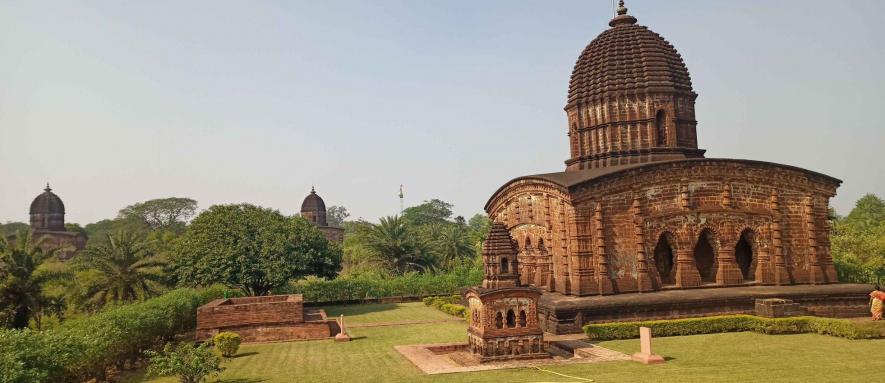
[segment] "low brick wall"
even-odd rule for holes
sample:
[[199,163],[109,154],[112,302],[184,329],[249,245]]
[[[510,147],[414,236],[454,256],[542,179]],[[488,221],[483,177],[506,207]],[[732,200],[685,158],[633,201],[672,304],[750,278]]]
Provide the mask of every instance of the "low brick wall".
[[220,332],[228,331],[238,333],[244,342],[256,342],[324,338],[332,336],[332,329],[323,310],[310,309],[305,313],[302,295],[280,295],[272,296],[217,299],[197,309],[196,341],[205,341]]

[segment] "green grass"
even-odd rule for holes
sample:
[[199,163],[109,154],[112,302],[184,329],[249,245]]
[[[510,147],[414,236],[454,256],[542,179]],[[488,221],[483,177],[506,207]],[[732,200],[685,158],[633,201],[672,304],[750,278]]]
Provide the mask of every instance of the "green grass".
[[438,310],[430,309],[421,302],[412,302],[408,303],[375,304],[359,305],[333,306],[322,307],[330,318],[336,318],[343,313],[345,317],[345,325],[399,322],[410,321],[450,320],[455,318]]
[[[885,340],[853,340],[809,334],[775,336],[752,333],[728,333],[654,339],[655,351],[669,359],[666,365],[646,366],[631,362],[612,362],[544,367],[550,370],[599,382],[745,382],[749,381],[780,382],[855,382],[878,381],[885,366],[879,355],[885,347]],[[239,356],[223,364],[228,369],[215,381],[227,383],[326,382],[389,382],[393,383],[452,382],[524,383],[535,382],[576,382],[576,380],[529,369],[515,369],[427,376],[392,349],[396,345],[460,341],[466,338],[466,324],[457,322],[401,326],[354,328],[350,333],[357,339],[348,343],[337,343],[327,340],[248,345],[242,345]],[[328,307],[327,313],[344,313],[351,323],[390,322],[404,320],[451,318],[421,304],[405,304]],[[602,346],[628,353],[638,351],[638,339],[600,342]],[[176,383],[172,378],[145,380],[137,373],[122,382]]]

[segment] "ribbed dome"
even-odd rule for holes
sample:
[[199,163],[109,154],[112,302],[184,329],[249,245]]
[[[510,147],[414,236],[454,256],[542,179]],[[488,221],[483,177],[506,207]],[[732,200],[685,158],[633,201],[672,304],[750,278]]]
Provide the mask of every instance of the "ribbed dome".
[[611,28],[603,32],[586,47],[579,57],[571,75],[568,98],[569,104],[588,98],[593,98],[609,94],[631,94],[649,91],[661,91],[692,94],[693,90],[689,73],[680,55],[673,46],[658,34],[644,26],[636,25],[636,18],[626,14],[627,10],[622,4],[617,16],[610,22]]
[[319,226],[327,226],[326,209],[325,203],[321,197],[317,195],[314,188],[312,188],[311,192],[304,200],[301,207],[301,215],[313,224]]
[[43,192],[34,199],[30,206],[29,214],[65,214],[65,208],[61,199],[55,194],[50,191],[52,190],[47,183],[47,185]]

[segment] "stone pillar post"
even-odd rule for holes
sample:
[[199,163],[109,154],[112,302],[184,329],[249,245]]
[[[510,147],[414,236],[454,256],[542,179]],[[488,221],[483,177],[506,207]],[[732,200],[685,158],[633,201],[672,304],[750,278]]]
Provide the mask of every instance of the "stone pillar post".
[[774,277],[771,268],[771,264],[768,244],[762,241],[757,239],[760,244],[758,246],[758,251],[757,260],[754,278],[757,283],[765,285],[769,285],[774,283]]
[[743,283],[743,279],[741,271],[735,260],[734,247],[724,246],[720,244],[720,248],[717,252],[717,260],[716,283],[723,286],[738,285]]
[[676,264],[675,283],[678,288],[689,288],[701,286],[701,279],[693,258],[689,250],[680,247],[677,251]]
[[594,254],[596,262],[598,290],[600,294],[605,295],[613,293],[612,281],[608,273],[607,256],[605,249],[603,221],[602,203],[597,201],[595,208],[593,217],[594,241],[595,245]]
[[773,190],[770,199],[770,206],[773,213],[773,219],[771,225],[772,248],[774,255],[774,284],[779,285],[787,285],[792,284],[792,282],[785,259],[783,251],[783,245],[781,239],[781,229],[780,225],[781,219],[781,214],[779,208],[779,198],[777,190]]
[[643,220],[641,214],[641,208],[640,204],[639,193],[635,193],[631,208],[631,213],[633,217],[633,226],[636,251],[637,273],[637,288],[639,292],[644,292],[653,291],[655,287],[659,285],[659,281],[655,284],[650,274],[646,255],[644,235],[642,228],[642,224]]

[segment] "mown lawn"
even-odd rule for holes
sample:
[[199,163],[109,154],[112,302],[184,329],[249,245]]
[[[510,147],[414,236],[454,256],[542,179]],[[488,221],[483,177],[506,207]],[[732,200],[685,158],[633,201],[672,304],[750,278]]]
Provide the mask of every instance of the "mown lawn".
[[[630,362],[612,362],[544,367],[549,370],[598,382],[855,382],[878,381],[885,366],[880,355],[885,346],[885,340],[851,340],[811,334],[771,336],[753,333],[732,333],[655,339],[655,350],[669,359],[666,365],[646,366]],[[510,383],[535,382],[578,382],[571,379],[531,369],[516,369],[429,376],[423,374],[394,350],[395,345],[458,341],[465,338],[465,325],[462,321],[401,326],[354,328],[351,332],[357,339],[348,343],[336,343],[328,340],[248,345],[241,346],[240,355],[225,363],[226,371],[215,381],[227,383],[288,382],[506,382]],[[393,322],[398,320],[439,319],[437,312],[418,303],[392,305],[344,306],[340,308],[326,308],[329,313],[344,313],[351,323]],[[602,346],[628,353],[638,351],[638,340],[600,342]],[[170,378],[145,380],[138,373],[128,377],[124,382],[177,382]]]

